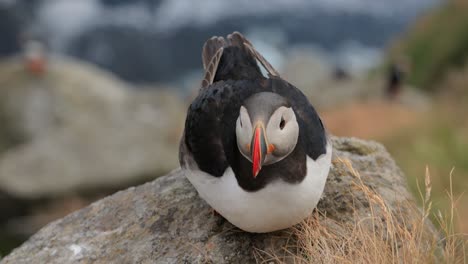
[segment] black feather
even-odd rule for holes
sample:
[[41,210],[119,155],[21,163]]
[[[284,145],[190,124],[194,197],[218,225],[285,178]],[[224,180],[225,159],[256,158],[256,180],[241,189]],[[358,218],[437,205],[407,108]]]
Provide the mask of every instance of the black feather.
[[[236,35],[236,42],[231,41],[231,46],[224,47],[223,53],[216,71],[214,83],[201,90],[197,98],[193,101],[188,110],[183,141],[190,153],[181,153],[180,162],[184,166],[184,155],[191,155],[200,170],[216,177],[222,176],[228,166],[232,168],[239,184],[244,189],[250,191],[257,191],[273,180],[280,178],[286,182],[295,183],[301,182],[306,174],[306,155],[315,160],[326,151],[326,134],[320,118],[305,96],[301,91],[278,76],[272,75],[267,79],[262,75],[254,56],[249,50],[241,47],[243,37]],[[236,121],[239,115],[240,108],[249,97],[260,92],[271,92],[279,94],[286,99],[284,104],[292,107],[299,125],[299,135],[298,142],[292,153],[282,160],[276,163],[264,166],[256,178],[252,178],[251,163],[238,150],[235,131]]]

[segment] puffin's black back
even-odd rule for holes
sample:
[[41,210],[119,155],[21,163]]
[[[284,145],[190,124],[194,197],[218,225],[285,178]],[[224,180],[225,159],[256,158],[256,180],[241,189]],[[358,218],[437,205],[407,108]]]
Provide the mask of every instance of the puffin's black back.
[[219,63],[214,80],[214,82],[225,80],[249,80],[264,79],[262,74],[254,57],[245,50],[237,46],[231,46],[224,49],[223,54]]
[[[278,77],[273,76],[267,79],[262,75],[255,59],[248,50],[237,46],[227,46],[224,50],[217,69],[213,84],[201,89],[200,93],[189,107],[186,120],[184,138],[186,147],[201,170],[216,177],[222,176],[228,166],[232,168],[242,188],[251,191],[259,190],[270,181],[279,177],[286,181],[293,183],[301,181],[306,173],[305,153],[314,160],[325,153],[326,138],[323,126],[319,117],[316,112],[302,92],[287,82]],[[290,155],[281,161],[271,165],[264,166],[254,181],[252,181],[251,168],[251,163],[239,153],[236,141],[235,127],[241,106],[248,97],[259,92],[272,92],[283,96],[293,108],[300,128],[299,138],[295,149]]]

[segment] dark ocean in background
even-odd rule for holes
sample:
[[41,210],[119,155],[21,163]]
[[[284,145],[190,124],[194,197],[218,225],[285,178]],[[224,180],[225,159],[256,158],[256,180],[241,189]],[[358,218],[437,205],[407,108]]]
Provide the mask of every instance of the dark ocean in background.
[[[0,0],[0,57],[11,55],[20,50],[20,39],[30,36],[43,40],[52,52],[65,54],[94,63],[115,73],[125,80],[136,83],[174,82],[193,71],[201,68],[200,51],[204,41],[212,35],[225,35],[235,30],[245,33],[257,45],[265,47],[266,57],[275,57],[267,51],[284,51],[296,46],[312,45],[330,54],[341,53],[349,44],[365,49],[381,51],[393,37],[400,33],[423,11],[437,4],[437,0],[275,0],[254,1],[242,0],[237,1],[205,0],[67,0]],[[269,45],[275,49],[268,49]]]

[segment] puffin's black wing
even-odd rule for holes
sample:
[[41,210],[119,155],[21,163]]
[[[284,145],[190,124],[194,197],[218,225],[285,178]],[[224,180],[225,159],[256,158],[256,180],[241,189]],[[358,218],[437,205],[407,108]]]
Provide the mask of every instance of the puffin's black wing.
[[199,169],[214,176],[221,176],[230,164],[231,159],[233,152],[238,152],[236,143],[235,126],[239,113],[239,109],[244,101],[253,94],[259,92],[263,89],[258,81],[250,80],[230,80],[226,81],[220,81],[213,84],[207,89],[202,90],[197,98],[193,101],[188,110],[185,126],[185,134],[183,140],[189,153],[183,155],[191,155]]
[[202,54],[202,59],[203,65],[205,72],[204,78],[201,85],[202,89],[212,84],[214,80],[217,69],[221,60],[221,56],[223,55],[224,47],[226,46],[226,42],[223,37],[213,37],[204,43]]
[[[246,43],[251,44],[240,33],[234,32],[225,39],[221,37],[213,37],[206,42],[203,48],[202,59],[205,70],[205,74],[201,89],[199,94],[189,107],[186,120],[184,136],[181,144],[181,165],[184,166],[182,155],[190,155],[201,170],[215,176],[221,176],[229,164],[228,159],[229,153],[225,148],[231,145],[233,139],[235,143],[235,125],[239,112],[240,107],[244,100],[254,93],[261,91],[261,82],[265,80],[256,62],[255,50],[247,47]],[[187,153],[182,153],[183,149]]]

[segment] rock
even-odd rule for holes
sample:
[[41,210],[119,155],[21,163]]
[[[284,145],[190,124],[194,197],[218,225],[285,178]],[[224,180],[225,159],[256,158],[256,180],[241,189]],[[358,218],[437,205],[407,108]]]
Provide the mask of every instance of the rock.
[[161,175],[168,172],[177,166],[177,149],[179,136],[183,127],[185,104],[176,96],[165,90],[145,90],[131,89],[112,75],[93,66],[63,58],[50,57],[47,74],[40,77],[29,74],[23,68],[19,60],[15,58],[0,64],[0,120],[2,124],[0,131],[0,189],[13,196],[27,199],[56,196],[72,191],[89,188],[112,187],[118,184],[140,181],[148,176]]
[[[140,186],[130,188],[103,199],[46,226],[8,256],[3,259],[3,264],[40,263],[221,263],[251,263],[257,260],[256,249],[281,254],[289,240],[288,230],[267,234],[250,234],[239,230],[218,216],[213,215],[208,205],[201,199],[179,169],[170,174]],[[419,215],[418,211],[406,210],[400,206],[405,202],[413,203],[411,196],[406,189],[404,177],[382,145],[373,142],[344,138],[333,138],[335,159],[348,159],[359,173],[364,184],[381,196],[390,210],[400,209],[409,217]],[[339,162],[334,162],[325,190],[324,196],[317,209],[325,214],[327,218],[347,222],[356,214],[361,217],[368,217],[369,205],[364,194],[354,188],[356,177],[352,175],[350,169]]]

